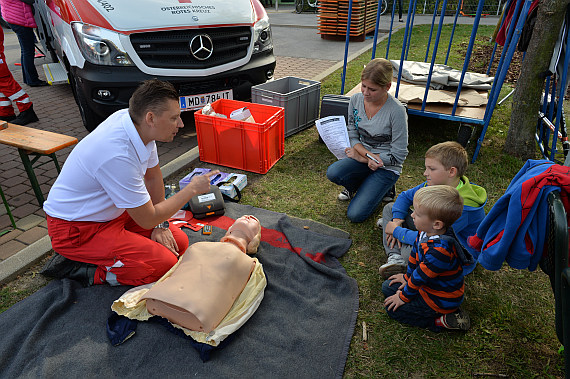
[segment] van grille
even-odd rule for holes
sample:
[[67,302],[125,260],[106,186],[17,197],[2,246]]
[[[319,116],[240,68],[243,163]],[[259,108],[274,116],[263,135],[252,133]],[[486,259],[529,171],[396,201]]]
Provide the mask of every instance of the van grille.
[[[251,29],[247,26],[222,28],[224,27],[165,31],[130,34],[130,40],[139,57],[147,66],[156,68],[191,69],[203,69],[218,66],[244,58],[251,41]],[[191,54],[189,45],[192,38],[201,34],[207,34],[213,41],[213,53],[207,60],[198,60]]]

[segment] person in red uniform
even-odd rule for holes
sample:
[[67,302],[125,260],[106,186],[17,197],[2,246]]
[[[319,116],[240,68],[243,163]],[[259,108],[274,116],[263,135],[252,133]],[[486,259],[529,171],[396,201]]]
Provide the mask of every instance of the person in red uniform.
[[210,177],[220,173],[216,170],[205,175],[194,177],[185,188],[167,199],[155,141],[170,142],[182,126],[178,92],[171,83],[154,79],[143,82],[134,92],[129,102],[129,108],[115,112],[78,143],[68,157],[44,204],[52,247],[58,255],[43,274],[80,280],[84,285],[107,283],[114,285],[140,285],[156,281],[168,271],[185,251],[189,243],[185,232],[166,222],[193,197],[208,192],[210,188]]
[[[28,95],[22,88],[14,78],[7,65],[4,50],[4,32],[0,27],[0,120],[6,121],[20,125],[25,125],[39,120],[33,109],[33,105]],[[13,105],[14,103],[19,110],[20,114],[16,117]]]

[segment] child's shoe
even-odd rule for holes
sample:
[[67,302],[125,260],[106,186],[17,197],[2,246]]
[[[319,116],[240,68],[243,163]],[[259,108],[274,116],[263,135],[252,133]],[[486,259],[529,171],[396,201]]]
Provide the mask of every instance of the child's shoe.
[[460,330],[467,331],[470,327],[470,320],[469,315],[460,308],[456,312],[449,314],[443,315],[436,319],[436,325],[440,326],[447,329],[454,330]]
[[383,217],[379,217],[376,223],[376,225],[379,229],[383,229]]
[[401,273],[405,273],[407,268],[407,263],[400,255],[396,254],[391,254],[388,256],[387,263],[379,267],[379,272],[382,278],[386,280],[391,276],[397,274]]

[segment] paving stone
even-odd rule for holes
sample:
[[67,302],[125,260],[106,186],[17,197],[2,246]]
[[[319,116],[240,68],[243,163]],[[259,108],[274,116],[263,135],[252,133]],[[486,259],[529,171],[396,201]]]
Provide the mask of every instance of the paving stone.
[[17,160],[14,159],[10,161],[3,161],[2,164],[2,168],[5,170],[9,170],[17,167],[21,167],[22,166],[22,162],[19,159]]
[[23,233],[21,230],[15,229],[1,236],[0,237],[0,245],[7,243],[7,242],[12,240]]
[[15,240],[11,240],[4,244],[3,244],[1,249],[0,250],[0,259],[2,260],[6,259],[15,254],[27,246],[27,245]]
[[39,216],[34,214],[31,214],[21,219],[17,222],[17,225],[18,229],[25,231],[29,230],[35,227],[45,221],[45,218]]
[[41,238],[47,235],[48,233],[46,228],[40,226],[36,226],[26,231],[19,235],[16,239],[17,240],[25,244],[29,245],[35,242]]
[[[15,167],[14,168],[3,170],[0,176],[1,177],[5,179],[7,179],[20,175],[24,172],[23,168]],[[4,185],[4,180],[2,183],[3,186],[10,186],[5,184]]]
[[26,174],[23,175],[19,175],[11,177],[2,181],[1,183],[4,188],[11,188],[23,183],[27,182],[29,180]]
[[3,190],[6,195],[10,197],[17,196],[22,193],[27,191],[27,190],[32,187],[27,182],[24,184],[19,184],[17,185]]
[[[12,229],[12,225],[8,215],[6,214],[0,216],[0,231],[2,231],[8,229]],[[17,220],[16,218],[16,222],[17,224]]]
[[12,210],[12,214],[16,217],[20,218],[24,218],[27,216],[32,214],[39,209],[37,202],[33,202],[35,203],[29,203],[21,206]]
[[23,193],[17,196],[11,197],[9,203],[11,207],[18,207],[25,204],[36,201],[35,196],[33,196],[27,193]]

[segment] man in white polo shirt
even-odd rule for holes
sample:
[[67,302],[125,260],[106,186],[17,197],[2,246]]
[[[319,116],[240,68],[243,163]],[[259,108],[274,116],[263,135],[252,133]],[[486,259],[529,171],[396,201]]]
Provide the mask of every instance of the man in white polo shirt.
[[167,220],[195,195],[209,192],[211,175],[217,175],[217,171],[195,178],[180,192],[165,200],[164,184],[159,164],[155,141],[171,142],[182,125],[177,91],[170,83],[157,80],[149,80],[142,83],[133,94],[129,102],[129,108],[114,113],[76,146],[67,159],[44,204],[53,249],[59,254],[46,267],[44,274],[57,277],[68,277],[80,280],[85,285],[107,283],[114,285],[139,285],[154,282],[169,270],[188,246],[188,239],[184,232],[173,226],[169,226]]

